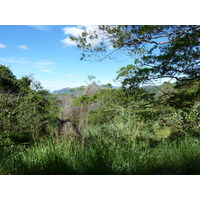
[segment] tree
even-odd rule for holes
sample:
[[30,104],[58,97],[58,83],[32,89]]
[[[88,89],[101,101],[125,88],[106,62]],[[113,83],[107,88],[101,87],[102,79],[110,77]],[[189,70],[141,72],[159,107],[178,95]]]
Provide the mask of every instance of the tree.
[[13,74],[11,70],[7,67],[3,65],[0,65],[0,92],[3,92],[14,93],[19,91],[19,88],[17,84],[17,80],[15,76]]
[[[26,76],[19,79],[16,78],[8,67],[0,65],[0,137],[10,140],[17,143],[28,141],[34,139],[38,139],[42,135],[49,133],[49,130],[54,122],[56,118],[57,112],[57,108],[55,105],[55,100],[53,96],[47,91],[43,89],[41,85],[29,77]],[[8,144],[3,142],[3,145]]]
[[[122,80],[122,84],[127,87],[132,88],[138,87],[142,84],[152,81],[164,78],[173,79],[178,82],[183,81],[190,81],[199,79],[200,75],[200,66],[199,68],[200,60],[200,25],[175,25],[171,26],[167,25],[123,25],[113,26],[103,25],[98,27],[92,32],[88,32],[84,31],[79,37],[69,37],[74,41],[76,41],[78,47],[83,51],[81,60],[98,56],[99,62],[108,57],[109,57],[117,51],[121,51],[134,58],[134,62],[127,66],[120,69],[119,73],[117,78]],[[102,43],[92,43],[93,40],[102,40]],[[113,50],[107,49],[109,45]]]
[[0,92],[2,93],[17,94],[21,93],[21,94],[28,90],[30,90],[31,84],[33,82],[30,77],[26,76],[21,78],[22,79],[17,79],[16,77],[9,68],[10,67],[3,66],[5,65],[0,65]]
[[[106,91],[105,95],[101,95],[104,103],[102,108],[104,116],[99,111],[98,122],[101,115],[104,123],[105,116],[115,116],[116,110],[120,113],[126,113],[130,114],[141,121],[143,120],[151,127],[153,122],[158,122],[160,127],[173,127],[173,133],[179,135],[185,133],[199,136],[199,121],[200,81],[200,25],[147,25],[121,25],[113,26],[103,25],[97,26],[90,32],[84,31],[79,37],[71,37],[71,39],[77,43],[77,47],[82,50],[82,55],[81,59],[97,59],[99,61],[108,58],[112,59],[112,55],[119,51],[133,58],[133,62],[126,66],[121,68],[118,72],[117,80],[121,80],[123,88],[117,91]],[[158,95],[147,95],[141,85],[152,83],[160,93],[157,92]],[[165,83],[159,86],[154,82],[163,78],[162,82],[166,81],[175,80],[174,84]]]

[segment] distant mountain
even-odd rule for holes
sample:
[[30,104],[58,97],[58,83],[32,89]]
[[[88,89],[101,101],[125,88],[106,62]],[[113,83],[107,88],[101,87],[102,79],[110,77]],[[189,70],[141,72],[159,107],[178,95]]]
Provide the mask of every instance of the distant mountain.
[[53,91],[52,94],[56,95],[63,94],[73,94],[78,88],[79,87],[74,88],[70,88],[69,87],[65,88],[58,90]]
[[[76,87],[72,88],[66,87],[68,88],[65,88],[58,90],[53,91],[52,94],[56,95],[65,94],[72,94],[76,92],[77,92],[77,90],[81,87]],[[151,92],[156,92],[154,93],[158,92],[158,88],[157,88],[154,86],[145,86],[143,87],[146,91]],[[118,89],[121,87],[116,86],[112,86],[113,89]]]
[[[56,95],[65,94],[72,94],[76,92],[80,87],[71,88],[67,87],[68,88],[65,88],[58,90],[53,91],[52,94]],[[116,86],[112,86],[113,89],[117,89],[120,87]],[[85,87],[84,85],[83,87]]]

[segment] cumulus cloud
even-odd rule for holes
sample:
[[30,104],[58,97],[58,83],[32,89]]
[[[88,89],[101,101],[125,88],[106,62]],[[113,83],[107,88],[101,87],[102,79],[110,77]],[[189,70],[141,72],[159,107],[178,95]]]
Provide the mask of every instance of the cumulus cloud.
[[0,44],[0,48],[6,48],[7,46],[1,43]]
[[63,40],[60,41],[62,42],[67,46],[76,46],[76,42],[71,40],[69,37],[67,37]]
[[76,27],[67,27],[63,28],[64,33],[67,35],[72,35],[76,37],[80,35],[81,35],[84,30],[80,28],[82,27],[78,26]]
[[25,50],[29,50],[29,48],[25,45],[19,45],[18,48]]
[[93,47],[98,45],[102,42],[104,42],[108,45],[110,44],[108,40],[108,38],[107,40],[103,34],[103,32],[99,30],[97,25],[83,25],[79,26],[76,26],[72,27],[68,26],[64,28],[63,29],[64,33],[66,36],[66,38],[60,41],[63,43],[67,46],[76,46],[76,42],[71,40],[69,37],[71,36],[76,37],[77,37],[81,36],[84,31],[85,31],[90,34],[91,32],[92,34],[95,30],[97,34],[98,32],[98,38],[94,39],[90,39],[89,36],[86,38],[87,42],[91,44]]

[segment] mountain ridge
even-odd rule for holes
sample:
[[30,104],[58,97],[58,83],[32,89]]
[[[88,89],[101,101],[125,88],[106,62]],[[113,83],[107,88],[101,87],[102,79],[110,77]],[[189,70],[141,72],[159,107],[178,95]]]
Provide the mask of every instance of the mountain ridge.
[[[82,87],[87,87],[85,86],[81,86],[79,87],[75,87],[71,88],[69,87],[63,88],[59,90],[55,90],[50,93],[56,95],[63,94],[72,94],[77,90]],[[116,86],[112,86],[113,89],[117,89],[121,87]],[[99,87],[103,86],[101,85],[97,86]]]
[[[75,87],[71,88],[69,87],[63,88],[59,90],[55,90],[50,93],[56,95],[65,94],[72,94],[78,90],[78,89],[82,87],[87,87],[85,86],[81,86],[79,87]],[[159,91],[157,90],[159,89],[154,86],[145,86],[143,87],[146,91],[150,92],[154,92]],[[117,86],[112,86],[113,89],[118,89],[121,87]],[[99,87],[103,86],[101,85],[97,86]],[[160,86],[159,84],[158,88]]]

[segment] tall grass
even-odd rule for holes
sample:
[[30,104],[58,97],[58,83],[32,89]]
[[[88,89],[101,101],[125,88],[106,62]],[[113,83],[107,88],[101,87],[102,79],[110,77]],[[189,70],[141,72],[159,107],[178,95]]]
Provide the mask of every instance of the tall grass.
[[190,137],[186,137],[179,141],[171,141],[168,139],[163,139],[159,141],[145,140],[138,140],[134,137],[130,137],[130,133],[125,130],[114,128],[109,124],[101,127],[91,126],[86,130],[84,139],[81,143],[72,138],[62,138],[58,141],[50,138],[35,144],[28,148],[23,147],[16,152],[4,157],[0,162],[0,173],[3,174],[79,174],[140,174],[200,174],[200,141]]

